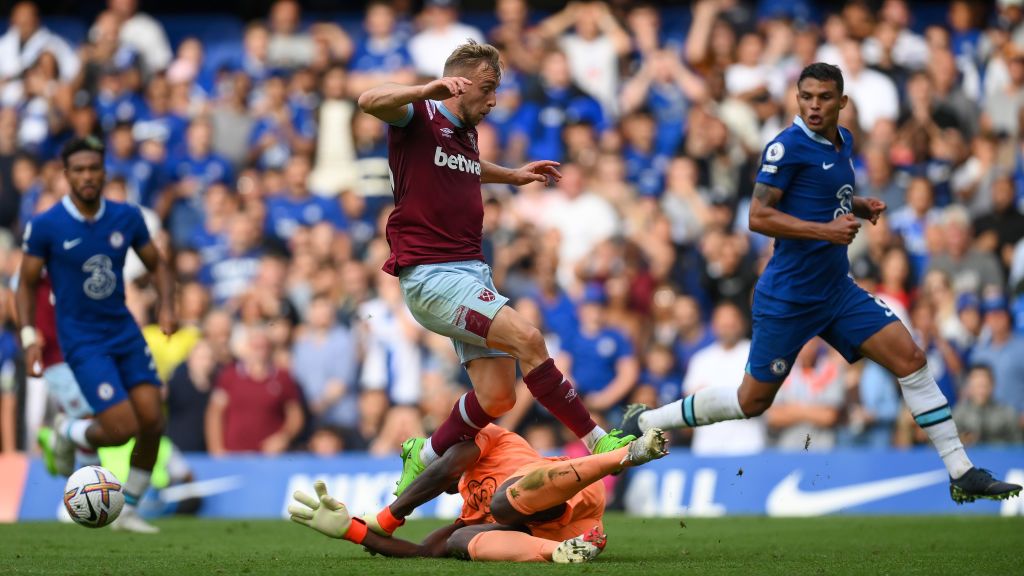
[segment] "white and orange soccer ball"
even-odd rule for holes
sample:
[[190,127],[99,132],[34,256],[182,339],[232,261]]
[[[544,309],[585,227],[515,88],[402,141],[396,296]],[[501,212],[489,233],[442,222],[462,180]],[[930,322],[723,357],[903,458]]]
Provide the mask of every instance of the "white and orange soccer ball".
[[86,466],[78,470],[70,476],[66,484],[63,500],[66,509],[70,516],[77,524],[92,528],[100,528],[113,522],[121,512],[125,501],[122,483],[108,470],[100,466]]

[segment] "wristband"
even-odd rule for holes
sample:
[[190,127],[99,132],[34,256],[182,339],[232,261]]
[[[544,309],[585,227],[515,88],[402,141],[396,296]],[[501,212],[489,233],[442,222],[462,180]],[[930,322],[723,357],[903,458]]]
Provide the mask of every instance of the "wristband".
[[367,524],[361,518],[352,518],[349,528],[343,536],[343,539],[347,540],[356,544],[361,544],[367,535],[368,529]]
[[39,341],[36,329],[32,326],[25,326],[21,328],[20,335],[23,350],[30,348],[30,347],[39,343]]
[[390,535],[392,534],[405,523],[405,519],[396,518],[391,511],[390,506],[387,506],[379,512],[376,518],[377,522],[381,529]]

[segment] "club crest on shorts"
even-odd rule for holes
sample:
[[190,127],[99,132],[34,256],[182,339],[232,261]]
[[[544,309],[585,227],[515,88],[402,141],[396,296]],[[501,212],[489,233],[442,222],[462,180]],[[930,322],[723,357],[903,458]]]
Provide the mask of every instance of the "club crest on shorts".
[[119,231],[115,231],[111,233],[109,240],[110,244],[113,248],[118,249],[122,247],[124,243],[124,237]]
[[105,401],[109,400],[113,397],[114,393],[114,387],[109,383],[105,382],[101,383],[97,389],[97,394],[99,398]]
[[777,358],[771,362],[770,366],[770,370],[774,375],[778,376],[782,376],[786,374],[788,369],[788,364],[785,360],[781,358]]
[[485,302],[493,302],[496,298],[495,294],[485,287],[478,295],[478,299]]

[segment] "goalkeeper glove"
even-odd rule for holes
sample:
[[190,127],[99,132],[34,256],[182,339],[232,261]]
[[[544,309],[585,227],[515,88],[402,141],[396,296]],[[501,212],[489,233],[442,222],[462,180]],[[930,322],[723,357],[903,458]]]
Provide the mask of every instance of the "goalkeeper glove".
[[360,544],[366,536],[367,530],[366,523],[360,518],[353,519],[344,504],[331,497],[327,492],[326,484],[322,481],[318,481],[314,483],[316,498],[302,491],[296,491],[293,495],[294,499],[301,505],[291,504],[288,508],[291,520],[295,522],[311,528],[331,538],[344,539]]

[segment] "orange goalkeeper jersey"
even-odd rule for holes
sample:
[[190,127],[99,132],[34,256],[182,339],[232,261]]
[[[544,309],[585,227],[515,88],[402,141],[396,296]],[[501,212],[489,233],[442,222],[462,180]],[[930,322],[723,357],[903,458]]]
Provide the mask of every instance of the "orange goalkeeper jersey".
[[498,487],[503,483],[518,469],[525,465],[545,459],[520,436],[490,423],[477,434],[475,441],[482,454],[476,463],[465,471],[459,483],[459,491],[464,501],[462,512],[460,519],[467,524],[477,524],[495,522],[490,512],[490,502]]

